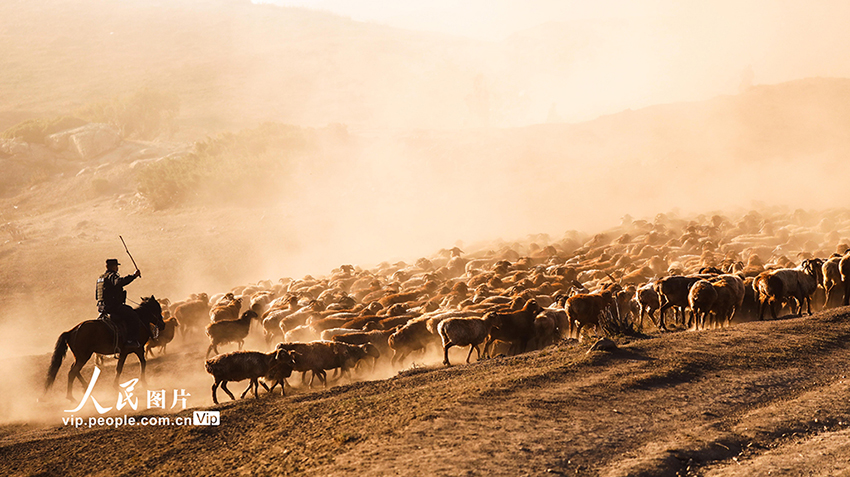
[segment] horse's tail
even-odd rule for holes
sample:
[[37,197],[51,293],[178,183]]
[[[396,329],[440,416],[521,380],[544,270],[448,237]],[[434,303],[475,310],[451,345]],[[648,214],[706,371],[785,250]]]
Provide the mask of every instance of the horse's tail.
[[56,343],[49,368],[47,374],[47,379],[45,387],[45,392],[50,389],[55,380],[56,376],[64,358],[68,348],[68,339],[73,330],[71,330],[61,334]]

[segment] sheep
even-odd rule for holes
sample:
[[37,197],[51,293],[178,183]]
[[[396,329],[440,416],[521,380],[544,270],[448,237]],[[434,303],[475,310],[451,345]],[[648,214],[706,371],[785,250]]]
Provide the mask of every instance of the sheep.
[[477,359],[481,360],[481,352],[479,345],[486,342],[492,328],[495,314],[490,313],[483,318],[471,317],[458,317],[448,318],[438,323],[437,328],[438,333],[441,338],[444,352],[444,365],[450,366],[448,355],[449,349],[453,346],[471,346],[465,363],[469,363],[473,349],[477,352]]
[[309,325],[302,325],[285,332],[283,340],[285,342],[307,342],[316,340],[319,338],[319,334]]
[[254,311],[259,316],[263,316],[265,312],[269,309],[275,297],[274,291],[257,291],[250,296],[250,309]]
[[543,310],[534,299],[527,301],[520,310],[511,312],[489,312],[485,315],[485,319],[489,315],[492,322],[492,328],[484,348],[485,356],[489,356],[490,347],[497,339],[510,343],[509,354],[519,354],[525,352],[529,343],[534,337],[534,318]]
[[242,303],[242,297],[232,299],[227,303],[214,306],[210,311],[210,322],[216,322],[230,320],[235,320],[239,315]]
[[375,346],[370,344],[358,345],[351,345],[340,342],[315,341],[307,343],[279,343],[275,349],[291,351],[294,361],[294,370],[304,373],[311,370],[312,374],[309,386],[312,387],[314,379],[317,375],[324,386],[327,386],[326,370],[340,368],[344,375],[361,360],[368,356],[377,358],[380,354]]
[[717,297],[713,306],[712,310],[715,320],[715,326],[725,327],[731,323],[733,317],[742,306],[746,297],[746,288],[743,279],[737,275],[733,274],[722,274],[709,280],[717,293]]
[[262,316],[263,333],[268,348],[277,335],[282,334],[280,324],[282,319],[296,312],[298,304],[298,297],[291,295],[278,305],[273,305]]
[[[540,337],[539,331],[540,331],[539,327],[537,324],[537,318],[544,314],[550,317],[554,323],[555,327],[555,331],[554,340],[559,340],[569,338],[572,332],[572,326],[564,308],[562,302],[565,302],[568,297],[559,297],[558,306],[553,305],[547,308],[543,309],[535,320],[535,336]],[[540,347],[539,339],[538,341],[538,347]]]
[[205,317],[209,316],[210,308],[209,298],[206,293],[200,293],[197,299],[187,301],[177,306],[174,310],[173,315],[181,325],[181,334],[185,337],[189,331],[197,328],[200,324],[205,322]]
[[255,398],[258,398],[258,379],[267,376],[271,368],[278,375],[287,374],[282,370],[288,367],[290,374],[294,363],[292,355],[284,350],[278,350],[268,353],[264,353],[256,351],[244,351],[240,350],[220,355],[205,361],[205,370],[214,377],[215,381],[212,387],[212,396],[214,404],[218,404],[216,392],[219,384],[231,399],[235,400],[234,396],[227,388],[227,382],[250,379],[249,385],[239,398],[244,398],[248,391],[253,389]]
[[414,319],[398,328],[388,339],[389,346],[393,351],[393,356],[390,362],[394,365],[401,365],[405,357],[414,351],[425,350],[429,345],[435,341],[435,337],[427,328],[427,320],[419,319]]
[[438,335],[437,327],[440,322],[448,318],[461,317],[481,317],[483,313],[475,311],[438,311],[436,312],[422,315],[422,319],[427,321],[427,327],[430,332],[436,335]]
[[820,282],[820,275],[822,268],[822,261],[818,259],[804,260],[798,268],[784,268],[763,272],[757,276],[753,284],[759,296],[759,320],[763,319],[765,308],[769,306],[773,319],[777,319],[777,307],[789,299],[794,298],[797,304],[794,313],[797,314],[801,313],[804,300],[807,305],[807,311],[811,316],[811,297]]
[[[332,336],[331,340],[333,341],[346,343],[354,345],[360,345],[368,343],[372,344],[377,349],[381,356],[388,356],[391,349],[388,342],[389,338],[397,329],[386,330],[360,331]],[[373,363],[373,370],[377,361],[377,357]]]
[[695,282],[690,288],[688,296],[692,325],[694,329],[702,329],[707,327],[707,323],[710,319],[708,316],[717,298],[717,292],[713,285],[707,280],[702,279]]
[[162,353],[165,354],[167,344],[171,342],[175,336],[176,330],[180,325],[178,321],[175,317],[170,317],[164,321],[166,327],[154,338],[149,339],[145,346],[145,351],[146,357],[149,353],[153,357],[153,348],[158,347],[162,347]]
[[364,331],[360,329],[346,328],[331,328],[321,332],[320,339],[323,341],[328,341],[332,340],[334,336],[353,333]]
[[311,300],[308,304],[295,312],[281,318],[278,325],[278,326],[283,334],[287,330],[306,324],[308,319],[314,316],[324,310],[324,304],[317,300]]
[[581,340],[581,332],[583,328],[589,325],[598,326],[601,313],[610,307],[616,308],[615,292],[611,288],[607,288],[595,293],[582,293],[571,296],[566,301],[565,309],[571,325],[575,327],[577,339]]
[[270,393],[272,393],[276,386],[280,384],[282,396],[285,396],[286,379],[291,376],[294,366],[294,360],[292,360],[290,354],[290,359],[286,360],[277,360],[272,364],[269,367],[263,379],[271,383],[271,387],[266,387],[265,383],[261,382],[264,388]]
[[850,251],[840,258],[839,265],[839,269],[844,286],[844,290],[843,305],[846,306],[850,305]]
[[644,322],[644,316],[648,315],[651,321],[655,322],[654,314],[660,307],[660,298],[654,286],[654,282],[650,282],[637,288],[635,294],[636,301],[638,302],[640,311],[640,329],[643,330]]
[[756,277],[746,277],[743,282],[744,284],[744,290],[743,299],[740,308],[736,309],[732,320],[741,321],[749,321],[757,317],[759,306],[758,292],[753,285]]
[[240,351],[244,343],[244,340],[249,333],[251,320],[257,318],[257,314],[252,310],[246,310],[238,320],[230,320],[211,323],[206,327],[206,333],[210,339],[210,344],[207,351],[206,357],[208,358],[211,350],[218,354],[218,345],[237,341]]
[[563,315],[564,322],[566,322],[566,312],[563,310],[548,310],[543,309],[534,319],[534,335],[530,343],[531,349],[542,349],[556,342],[559,337],[560,315]]
[[684,321],[684,309],[689,307],[688,294],[691,286],[702,278],[691,276],[670,276],[660,279],[655,285],[655,289],[659,296],[660,302],[658,325],[659,329],[663,331],[667,330],[664,320],[664,312],[668,309],[674,307],[678,307]]

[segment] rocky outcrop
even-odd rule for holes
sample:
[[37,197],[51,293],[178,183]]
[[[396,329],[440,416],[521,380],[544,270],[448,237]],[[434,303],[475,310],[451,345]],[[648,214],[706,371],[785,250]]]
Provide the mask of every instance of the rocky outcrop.
[[118,147],[122,140],[117,130],[106,124],[92,123],[81,127],[64,131],[48,136],[45,141],[46,145],[51,149],[59,153],[68,152],[82,160],[89,160]]

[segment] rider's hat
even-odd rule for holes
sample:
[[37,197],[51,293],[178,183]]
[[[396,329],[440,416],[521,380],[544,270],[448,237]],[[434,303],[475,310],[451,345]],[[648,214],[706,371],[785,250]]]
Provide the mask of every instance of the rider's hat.
[[120,265],[120,264],[117,259],[107,259],[106,261],[106,265],[107,267],[113,265]]

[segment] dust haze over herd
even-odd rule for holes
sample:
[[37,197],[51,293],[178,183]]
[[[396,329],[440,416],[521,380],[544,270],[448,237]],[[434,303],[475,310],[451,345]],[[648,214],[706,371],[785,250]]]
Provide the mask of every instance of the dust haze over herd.
[[[33,119],[73,116],[89,105],[146,91],[158,92],[179,104],[157,135],[121,137],[121,144],[97,156],[69,159],[46,148],[0,149],[0,159],[9,173],[1,192],[0,290],[9,298],[0,307],[0,348],[7,354],[48,352],[59,332],[94,314],[93,287],[107,257],[120,257],[127,273],[133,269],[117,237],[126,237],[144,277],[129,287],[130,297],[153,294],[178,300],[197,292],[215,293],[260,280],[325,274],[345,262],[368,267],[383,261],[413,261],[456,245],[472,250],[543,233],[555,241],[572,229],[589,235],[619,224],[623,216],[652,219],[657,213],[742,215],[751,210],[822,210],[847,206],[850,196],[846,182],[850,145],[850,36],[846,29],[850,6],[843,2],[726,1],[684,5],[674,1],[543,2],[483,1],[449,2],[303,2],[89,0],[0,3],[0,131]],[[181,202],[155,206],[139,189],[138,174],[151,164],[163,164],[213,137],[255,130],[268,123],[294,126],[305,147],[285,154],[285,169],[269,161],[211,170]],[[416,3],[430,3],[426,11],[416,10]]]

